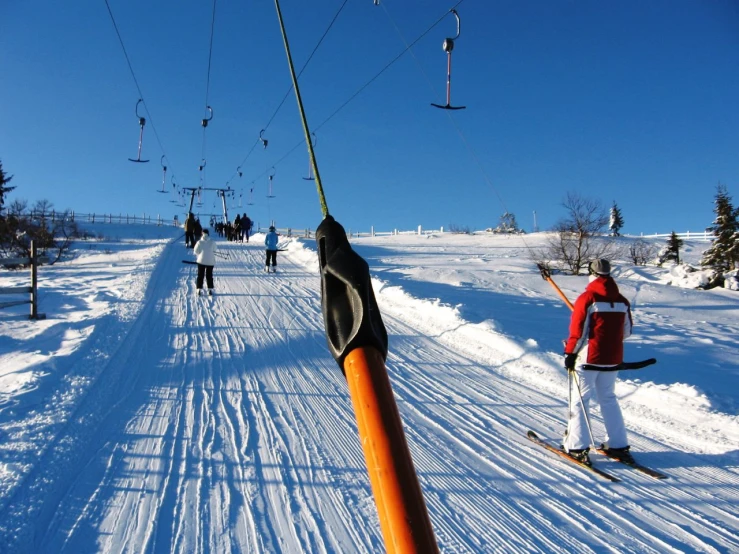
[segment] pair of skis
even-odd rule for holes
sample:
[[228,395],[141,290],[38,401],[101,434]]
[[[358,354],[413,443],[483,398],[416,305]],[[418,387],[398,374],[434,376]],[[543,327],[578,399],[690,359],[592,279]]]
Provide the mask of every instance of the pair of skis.
[[[584,469],[592,472],[602,478],[612,482],[619,482],[620,479],[598,468],[593,465],[589,465],[577,459],[566,452],[562,449],[556,447],[542,439],[533,431],[529,430],[527,434],[529,440],[542,447],[579,466]],[[644,474],[656,479],[664,479],[668,477],[667,475],[638,463],[628,463],[610,454],[604,450],[599,448],[595,450],[601,454],[608,457]]]

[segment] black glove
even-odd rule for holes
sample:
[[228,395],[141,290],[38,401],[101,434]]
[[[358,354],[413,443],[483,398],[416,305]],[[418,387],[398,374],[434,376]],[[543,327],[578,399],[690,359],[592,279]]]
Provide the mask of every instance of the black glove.
[[577,357],[577,353],[565,353],[564,364],[565,368],[569,371],[574,371]]

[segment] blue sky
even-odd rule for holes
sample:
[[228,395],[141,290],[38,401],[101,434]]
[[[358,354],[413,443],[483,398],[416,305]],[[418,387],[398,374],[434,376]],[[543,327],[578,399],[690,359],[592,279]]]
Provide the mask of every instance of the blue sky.
[[[739,70],[739,4],[730,0],[621,2],[463,0],[458,7],[462,27],[453,54],[452,103],[468,107],[453,113],[430,107],[430,102],[444,103],[446,60],[441,41],[455,32],[454,18],[448,15],[413,47],[332,118],[327,119],[405,48],[395,26],[410,43],[430,28],[457,1],[349,0],[299,81],[309,123],[316,135],[316,153],[330,212],[348,228],[385,230],[456,225],[479,230],[496,224],[504,211],[514,212],[521,226],[531,231],[534,210],[539,228],[548,228],[564,215],[561,202],[570,191],[621,207],[627,234],[701,230],[712,222],[715,185],[722,182],[739,205]],[[3,2],[0,8],[0,160],[17,188],[9,198],[48,199],[60,210],[172,215],[183,212],[157,191],[162,183],[161,155],[166,154],[168,189],[173,173],[179,186],[233,187],[243,202],[231,201],[231,213],[247,211],[255,220],[300,228],[317,226],[322,217],[313,181],[306,181],[308,162],[303,136],[294,95],[289,97],[266,129],[269,146],[251,149],[291,85],[273,2],[217,1],[207,102],[215,112],[203,138],[212,2],[109,0],[148,111],[142,154],[149,164],[135,164],[139,127],[134,111],[139,95],[103,0],[70,3]],[[302,67],[344,0],[281,3],[296,66]],[[204,194],[202,214],[221,210],[214,192]],[[266,199],[272,166],[274,199]],[[205,150],[206,168],[198,171]],[[253,187],[252,206],[245,205]]]

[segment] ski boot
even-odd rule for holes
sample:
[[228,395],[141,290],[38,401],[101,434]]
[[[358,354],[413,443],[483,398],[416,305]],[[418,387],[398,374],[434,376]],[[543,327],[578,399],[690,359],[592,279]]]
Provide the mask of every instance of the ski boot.
[[589,458],[589,448],[581,449],[570,450],[566,452],[576,460],[581,463],[588,466],[592,466],[592,462]]
[[623,463],[628,464],[634,464],[637,463],[630,452],[630,445],[622,448],[608,448],[606,444],[602,444],[601,448],[606,454],[608,456],[618,460]]

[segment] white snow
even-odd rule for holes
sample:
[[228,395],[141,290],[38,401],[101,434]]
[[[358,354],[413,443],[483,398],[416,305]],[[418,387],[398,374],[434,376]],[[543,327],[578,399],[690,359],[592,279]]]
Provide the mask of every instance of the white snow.
[[[263,235],[255,235],[249,244],[220,243],[215,298],[196,297],[193,267],[178,228],[97,224],[92,231],[104,238],[77,243],[75,260],[39,268],[42,321],[28,321],[28,305],[0,310],[0,552],[214,552],[375,553],[384,548],[346,384],[326,345],[320,308],[320,285],[314,241],[283,238],[276,275],[263,273]],[[541,245],[542,235],[520,236],[439,234],[428,237],[408,235],[354,239],[353,246],[370,264],[374,288],[389,335],[388,370],[440,550],[445,553],[518,552],[739,552],[739,294],[728,289],[696,290],[701,276],[678,267],[633,267],[624,260],[614,260],[616,281],[633,306],[636,332],[626,344],[626,359],[658,358],[658,365],[621,373],[617,388],[636,458],[671,476],[660,482],[593,454],[595,463],[623,480],[618,483],[605,482],[533,445],[524,436],[529,428],[557,442],[565,427],[568,391],[561,354],[570,312],[530,262],[529,249]],[[555,275],[558,285],[572,301],[585,288],[587,277]],[[0,287],[28,285],[28,271],[0,271]],[[685,240],[684,261],[695,264],[707,244]],[[603,426],[596,408],[593,432],[602,438]]]

